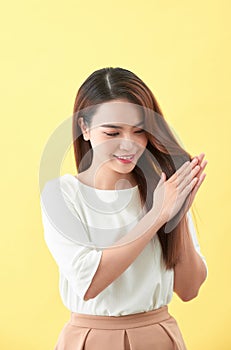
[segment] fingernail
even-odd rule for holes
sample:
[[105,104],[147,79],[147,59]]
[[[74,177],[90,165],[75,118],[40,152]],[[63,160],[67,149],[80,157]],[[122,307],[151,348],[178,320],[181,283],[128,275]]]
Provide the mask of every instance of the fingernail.
[[196,158],[195,158],[191,161],[194,163],[195,163],[199,160]]

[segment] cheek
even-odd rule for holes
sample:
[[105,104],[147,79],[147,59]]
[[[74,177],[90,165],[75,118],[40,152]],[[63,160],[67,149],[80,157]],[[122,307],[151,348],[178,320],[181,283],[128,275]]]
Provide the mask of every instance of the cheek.
[[96,133],[98,132],[92,132],[91,135],[90,140],[92,147],[96,150],[100,148],[102,148],[102,149],[107,147],[107,143],[105,139],[105,137],[101,136],[103,135]]
[[115,149],[116,145],[116,143],[112,140],[107,140],[103,139],[99,140],[95,140],[94,145],[95,151],[100,153],[105,154],[113,153]]
[[137,141],[140,146],[140,147],[145,148],[146,148],[148,141],[147,137],[145,136],[143,137],[142,137]]

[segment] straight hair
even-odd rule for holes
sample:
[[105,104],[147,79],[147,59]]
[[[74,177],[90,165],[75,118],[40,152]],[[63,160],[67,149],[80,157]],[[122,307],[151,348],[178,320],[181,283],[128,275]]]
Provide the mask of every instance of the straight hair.
[[[132,172],[137,183],[142,203],[145,203],[148,211],[152,208],[153,202],[153,193],[160,179],[162,170],[166,175],[166,182],[184,162],[190,161],[194,158],[180,145],[166,121],[154,95],[147,85],[136,75],[132,72],[126,69],[118,67],[107,67],[95,71],[83,82],[78,91],[74,103],[72,125],[72,132],[75,161],[78,173],[84,171],[90,167],[92,160],[92,150],[90,141],[85,141],[77,120],[81,117],[90,128],[92,119],[98,107],[103,103],[118,99],[122,99],[131,103],[141,106],[145,116],[145,131],[148,141],[146,149],[137,162]],[[164,224],[157,232],[161,246],[163,259],[166,269],[172,269],[177,263],[180,256],[181,249],[185,247],[184,242],[184,234],[190,234],[188,229],[186,213],[183,214],[181,219],[179,218],[184,206],[181,209],[169,222]],[[166,228],[170,226],[170,230]]]

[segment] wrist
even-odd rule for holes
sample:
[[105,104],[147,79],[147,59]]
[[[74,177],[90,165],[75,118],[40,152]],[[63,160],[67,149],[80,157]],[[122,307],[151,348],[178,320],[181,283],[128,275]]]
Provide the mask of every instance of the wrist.
[[158,230],[167,222],[167,218],[165,214],[163,212],[159,213],[158,214],[154,207],[150,211],[150,216],[152,216],[153,224],[153,226],[154,224],[157,230]]

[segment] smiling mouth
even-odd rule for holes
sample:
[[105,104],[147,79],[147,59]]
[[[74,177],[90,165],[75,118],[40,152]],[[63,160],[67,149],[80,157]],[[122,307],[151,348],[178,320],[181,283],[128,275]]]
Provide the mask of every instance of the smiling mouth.
[[115,156],[114,157],[122,162],[131,163],[134,158],[134,156],[125,157],[121,157]]
[[129,161],[134,160],[132,159],[136,156],[133,154],[132,155],[124,156],[118,156],[114,155],[114,157],[115,157],[122,160],[131,160]]
[[127,164],[131,164],[133,161],[135,157],[135,155],[127,156],[118,156],[114,155],[114,156],[120,163]]

